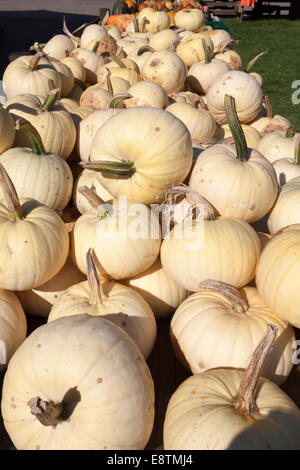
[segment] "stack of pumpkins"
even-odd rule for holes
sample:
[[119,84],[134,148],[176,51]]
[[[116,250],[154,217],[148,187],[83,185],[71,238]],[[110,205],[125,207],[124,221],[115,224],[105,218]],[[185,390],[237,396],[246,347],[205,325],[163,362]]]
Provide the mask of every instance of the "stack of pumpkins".
[[[173,27],[166,12],[144,7],[123,32],[105,22],[84,27],[80,39],[66,29],[43,45],[34,44],[35,55],[22,56],[9,64],[2,76],[7,99],[0,111],[0,360],[5,373],[1,410],[7,432],[17,449],[144,449],[152,432],[154,420],[154,384],[146,361],[153,348],[160,319],[171,316],[171,340],[175,354],[192,375],[175,392],[165,413],[164,449],[299,449],[300,410],[280,388],[292,369],[294,326],[299,328],[300,246],[300,139],[284,116],[273,116],[269,99],[263,96],[262,77],[249,71],[260,54],[242,71],[241,57],[229,47],[233,40],[227,32],[206,27],[201,9],[182,9],[175,14]],[[26,338],[26,320],[24,312],[49,319]]]

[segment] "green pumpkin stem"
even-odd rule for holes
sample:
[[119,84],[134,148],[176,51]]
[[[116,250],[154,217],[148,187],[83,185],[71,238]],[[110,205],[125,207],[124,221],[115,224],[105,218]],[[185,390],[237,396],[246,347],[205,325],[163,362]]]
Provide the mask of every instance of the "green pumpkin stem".
[[300,135],[298,134],[295,138],[295,142],[294,159],[294,164],[296,165],[300,165]]
[[207,64],[211,62],[211,51],[206,42],[203,38],[202,40],[202,45],[204,50],[205,56],[205,64]]
[[136,170],[133,162],[129,161],[121,161],[117,162],[113,161],[94,161],[90,162],[81,162],[80,165],[85,168],[100,172],[106,175],[111,175],[117,178],[119,177],[122,178],[130,177],[134,174]]
[[263,99],[265,104],[267,115],[268,118],[272,118],[273,116],[273,111],[270,99],[269,98],[266,94]]
[[149,51],[150,52],[155,52],[155,51],[152,47],[148,46],[142,46],[138,49],[137,54],[139,56],[140,56],[144,53]]
[[81,88],[84,92],[87,88],[87,85],[82,81],[80,79],[74,78],[75,83],[77,84],[79,88]]
[[291,127],[289,127],[286,132],[286,137],[289,138],[293,138],[295,134],[294,129]]
[[92,52],[96,53],[98,49],[100,41],[99,39],[98,41],[96,41],[92,49]]
[[268,330],[257,346],[252,356],[250,363],[245,371],[244,375],[238,390],[236,397],[234,397],[233,402],[236,410],[245,416],[252,417],[256,414],[258,410],[256,402],[256,397],[257,385],[264,365],[275,340],[278,330],[278,328],[272,324],[267,324]]
[[34,43],[30,48],[29,51],[39,51],[43,49],[46,45],[46,43],[36,43],[38,42]]
[[242,162],[248,160],[248,151],[247,144],[244,133],[238,118],[235,105],[235,98],[229,95],[225,95],[225,109],[227,120],[229,124],[232,135],[235,143],[237,155],[237,159]]
[[30,122],[29,122],[24,119],[18,119],[15,126],[16,130],[18,130],[22,129],[25,131],[29,138],[31,143],[32,149],[32,151],[38,155],[41,155],[46,153],[41,137],[38,131],[32,126]]
[[8,216],[11,221],[15,222],[24,218],[22,207],[19,201],[16,190],[11,180],[2,164],[0,162],[0,184],[9,213]]
[[101,282],[99,278],[93,258],[91,247],[86,254],[87,268],[87,276],[90,294],[89,301],[90,305],[95,305],[101,303],[105,298]]
[[132,95],[128,94],[124,94],[120,93],[121,94],[116,94],[112,99],[109,105],[109,108],[116,109],[114,108],[118,108],[121,103],[123,104],[123,102],[127,99],[132,98]]
[[135,33],[140,33],[140,31],[138,21],[135,15],[134,15],[133,19],[134,29]]
[[248,311],[249,307],[247,300],[241,295],[239,291],[230,285],[226,283],[212,279],[207,279],[201,282],[198,286],[198,290],[201,289],[210,291],[215,292],[222,296],[225,302],[230,309],[238,313],[245,313]]
[[46,98],[44,102],[41,107],[44,111],[51,111],[58,97],[59,93],[59,89],[52,89],[49,94]]

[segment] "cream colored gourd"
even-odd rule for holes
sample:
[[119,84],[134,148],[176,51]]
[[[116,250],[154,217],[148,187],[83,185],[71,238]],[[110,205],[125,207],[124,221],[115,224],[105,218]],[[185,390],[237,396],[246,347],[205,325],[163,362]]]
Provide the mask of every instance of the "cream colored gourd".
[[149,21],[145,21],[144,31],[147,32],[156,33],[163,30],[168,29],[170,25],[170,18],[167,12],[163,11],[157,11],[151,8],[145,7],[147,8],[142,9],[140,13],[139,13],[137,17],[140,28],[144,18]]
[[[75,224],[72,234],[71,253],[74,262],[83,273],[87,273],[85,254],[91,246],[93,250],[95,262],[98,272],[106,278],[111,278],[116,280],[130,277],[144,271],[154,263],[159,254],[161,239],[161,233],[158,219],[150,213],[149,208],[132,200],[116,198],[105,203],[98,197],[94,195],[95,202],[89,198],[94,208],[80,216]],[[85,192],[91,193],[86,187]]]
[[227,73],[230,69],[229,65],[224,60],[213,59],[207,63],[202,62],[198,62],[192,65],[189,70],[187,75],[186,86],[192,91],[201,95],[206,94],[211,84],[219,77]]
[[141,38],[125,37],[117,42],[118,47],[122,48],[122,50],[126,53],[129,58],[131,58],[131,54],[132,55],[138,54],[137,53],[141,47],[148,46],[148,39],[146,38]]
[[[279,319],[264,302],[254,287],[245,287],[239,291],[226,284],[209,279],[199,284],[199,291],[188,298],[179,306],[171,320],[171,335],[175,353],[188,367],[193,374],[204,372],[209,369],[230,367],[231,368],[245,368],[249,362],[249,357],[259,342],[265,331],[267,323],[271,323],[278,328],[278,338],[261,374],[279,385],[283,383],[290,373],[293,366],[293,344],[295,337],[293,330],[287,323]],[[209,331],[207,327],[208,321],[210,326]]]
[[118,76],[116,76],[110,77],[110,72],[109,70],[107,76],[106,80],[102,75],[101,80],[101,82],[99,82],[99,85],[106,90],[110,91],[113,95],[120,94],[124,93],[125,95],[130,87],[130,86],[129,82],[125,79]]
[[[32,140],[32,148],[13,148],[3,153],[0,157],[0,162],[3,166],[11,179],[20,198],[29,198],[34,199],[47,206],[53,209],[63,210],[67,205],[72,195],[73,183],[73,177],[70,169],[67,163],[60,157],[51,153],[46,153],[39,135],[33,127],[28,123],[22,125]],[[0,187],[0,199],[5,198],[2,190]]]
[[278,191],[278,186],[276,174],[271,164],[256,150],[248,149],[245,139],[234,108],[234,101],[232,97],[226,96],[226,110],[229,122],[236,144],[236,148],[228,144],[217,144],[207,149],[199,155],[191,174],[189,186],[198,192],[210,202],[220,215],[227,217],[236,217],[250,223],[259,220],[270,210],[276,199]]
[[66,262],[60,271],[55,276],[45,283],[35,289],[24,291],[18,291],[16,294],[22,305],[24,310],[28,314],[47,318],[53,305],[57,303],[60,296],[65,290],[77,283],[85,281],[86,277],[74,264],[70,256],[68,256]]
[[153,48],[155,51],[164,50],[170,50],[173,43],[179,39],[179,37],[176,31],[170,29],[167,29],[160,31],[150,37],[149,42],[149,47]]
[[255,78],[260,86],[263,87],[263,79],[261,75],[255,72],[252,72],[248,74],[252,75],[251,76]]
[[259,114],[262,104],[263,97],[262,90],[257,81],[246,72],[234,71],[230,71],[215,80],[211,85],[207,93],[207,105],[209,110],[218,123],[224,124],[226,121],[226,116],[224,102],[225,95],[230,95],[235,98],[237,115],[241,123],[248,123],[254,119]]
[[104,64],[104,60],[102,56],[98,55],[94,52],[81,47],[74,50],[70,55],[78,60],[82,63],[86,70],[86,78],[89,83],[94,84],[97,82],[97,75],[98,71]]
[[93,191],[105,202],[111,200],[112,198],[111,194],[103,187],[100,181],[101,179],[100,175],[94,171],[86,169],[77,177],[74,185],[73,198],[74,203],[79,212],[82,214],[92,209],[92,205],[88,200],[79,190],[81,187],[86,186]]
[[293,159],[292,158],[288,159],[280,159],[274,162],[273,165],[275,171],[277,175],[278,182],[280,187],[284,186],[287,183],[291,180],[300,176],[299,155],[297,158]]
[[258,265],[255,279],[257,288],[261,296],[270,308],[282,319],[289,322],[292,325],[298,328],[300,327],[300,317],[298,303],[298,295],[300,287],[300,271],[298,262],[300,251],[300,233],[298,225],[291,225],[288,229],[274,236],[268,243],[261,255]]
[[186,8],[188,9],[183,9],[176,12],[174,18],[175,25],[180,28],[184,28],[184,30],[195,32],[199,32],[205,23],[205,17],[201,9],[190,8],[192,9]]
[[116,109],[106,109],[96,110],[88,116],[81,121],[78,129],[76,146],[82,162],[89,161],[90,149],[91,144],[95,135],[97,131],[108,119],[122,111],[121,109],[114,108]]
[[112,93],[97,85],[95,85],[86,89],[82,94],[80,98],[80,106],[92,106],[96,109],[107,109],[113,97]]
[[[37,328],[25,341],[11,360],[4,380],[1,409],[5,427],[15,447],[21,450],[66,450],[143,449],[146,445],[152,430],[154,418],[154,387],[149,369],[137,346],[123,330],[103,318],[86,315],[73,315],[75,316],[62,318]],[[22,419],[26,426],[19,426]]]
[[1,186],[4,193],[5,199],[0,201],[0,226],[1,234],[0,257],[0,287],[9,290],[25,290],[34,288],[46,282],[57,274],[65,263],[69,250],[69,238],[67,230],[61,218],[51,209],[30,198],[19,200],[9,177],[0,163]]
[[214,52],[222,52],[223,48],[225,47],[233,41],[229,33],[223,29],[214,29],[203,32],[212,40],[214,47]]
[[[179,181],[183,181],[189,173],[192,163],[192,144],[190,135],[184,124],[170,113],[161,109],[141,106],[124,110],[105,122],[97,131],[90,148],[90,162],[82,164],[85,168],[94,169],[103,174],[101,182],[106,190],[114,197],[125,196],[135,201],[145,204],[158,203],[158,196],[169,186]],[[112,173],[121,179],[104,177],[106,172]]]
[[112,37],[117,41],[121,39],[121,36],[120,31],[118,27],[114,25],[105,25],[104,27],[108,35]]
[[166,109],[166,111],[170,112],[184,123],[188,129],[191,135],[192,140],[201,143],[210,138],[213,137],[216,131],[216,124],[214,119],[208,111],[194,107],[189,104],[185,103],[177,103],[170,104]]
[[144,80],[133,84],[128,90],[128,94],[132,96],[124,102],[127,109],[134,106],[147,106],[164,109],[168,106],[169,102],[168,96],[166,92],[163,87],[159,84],[151,81]]
[[[19,57],[10,63],[5,69],[3,77],[3,83],[5,88],[7,100],[18,95],[29,93],[29,94],[36,95],[47,96],[51,90],[53,83],[55,88],[61,90],[61,76],[47,58],[43,57],[41,53],[34,56],[23,56]],[[49,84],[51,80],[52,85]]]
[[224,51],[216,54],[214,58],[226,61],[229,65],[231,69],[231,70],[240,71],[242,70],[242,60],[240,56],[236,51],[232,50],[226,50]]
[[0,373],[6,368],[12,356],[25,339],[26,338],[27,326],[26,318],[22,307],[18,299],[14,293],[0,288]]
[[[5,108],[15,117],[19,117],[24,118],[30,122],[37,130],[40,135],[46,151],[59,155],[62,159],[67,159],[71,153],[75,144],[76,134],[76,128],[70,115],[63,106],[56,102],[58,95],[57,90],[51,90],[46,99],[42,96],[34,96],[29,94],[16,96],[5,103]],[[17,132],[15,144],[19,146],[29,147],[30,141],[23,129]]]
[[134,61],[137,66],[139,70],[140,75],[141,75],[143,66],[146,61],[152,54],[153,53],[149,51],[145,51],[140,55],[131,55],[130,58],[133,62]]
[[220,368],[191,376],[180,385],[172,396],[169,402],[164,423],[164,450],[268,450],[299,449],[300,411],[291,399],[275,384],[269,380],[260,376],[262,367],[276,335],[276,328],[272,325],[268,325],[268,331],[253,354],[249,365],[245,372]]
[[258,144],[257,149],[264,157],[272,163],[282,158],[293,158],[295,153],[297,139],[300,134],[299,133],[295,134],[290,128],[288,131],[275,131],[271,133],[264,136]]
[[168,94],[179,90],[183,88],[186,77],[186,67],[182,59],[174,53],[170,51],[158,51],[153,53],[146,59],[142,68],[142,76],[143,80],[150,80],[158,83],[165,89]]
[[299,205],[300,199],[300,176],[299,176],[292,179],[281,187],[281,190],[277,199],[272,209],[268,215],[268,228],[271,234],[275,234],[279,230],[289,225],[300,223]]
[[175,310],[189,295],[188,291],[174,283],[167,275],[161,264],[160,258],[157,258],[153,265],[145,271],[140,274],[129,279],[121,280],[122,284],[132,287],[135,291],[139,293],[150,306],[154,314],[156,319],[164,318],[172,314]]
[[99,40],[103,38],[107,37],[107,33],[105,29],[101,26],[97,24],[91,24],[93,25],[88,25],[84,30],[81,36],[80,41],[80,47],[83,48],[87,48],[89,44],[91,44],[92,41]]
[[195,33],[190,36],[180,41],[176,48],[176,53],[184,62],[189,69],[193,64],[206,60],[205,59],[206,54],[205,49],[206,51],[205,45],[202,43],[205,42],[207,47],[209,57],[212,58],[214,48],[213,43],[207,35],[203,33]]
[[86,70],[81,62],[74,57],[67,57],[62,59],[61,58],[61,62],[69,67],[71,70],[75,79],[85,82],[86,80]]
[[[130,69],[126,67],[120,67],[116,66],[118,67],[113,67],[109,68],[110,80],[114,77],[118,77],[123,79],[127,81],[130,85],[130,86],[137,82],[141,80],[141,77],[139,73],[134,70]],[[108,72],[107,71],[107,67],[101,67],[101,68],[98,73],[97,79],[99,84],[100,84],[106,81],[107,79]],[[133,61],[135,67],[137,66],[136,65]]]
[[[244,133],[247,145],[248,148],[255,149],[261,139],[261,136],[259,132],[254,128],[251,125],[243,124],[241,126]],[[223,125],[222,125],[220,130],[219,131],[220,139],[221,137],[225,139],[232,137],[232,135],[229,124],[228,123]]]
[[[254,276],[261,249],[259,238],[254,229],[245,221],[230,217],[222,217],[216,218],[213,209],[204,198],[186,190],[189,203],[193,202],[199,216],[193,221],[191,217],[185,220],[185,224],[180,223],[175,226],[164,240],[161,247],[161,262],[168,276],[178,285],[192,292],[198,292],[199,283],[207,279],[215,279],[232,285],[238,288],[247,284]],[[177,192],[181,195],[185,188],[179,187]]]
[[54,67],[56,71],[60,74],[61,82],[61,91],[60,93],[61,97],[65,97],[65,96],[69,95],[73,88],[75,83],[74,78],[74,76],[71,69],[65,64],[56,59],[52,58],[50,58],[50,60]]
[[251,121],[251,126],[258,130],[262,136],[266,135],[272,132],[280,130],[281,131],[286,131],[293,126],[291,124],[287,119],[282,116],[278,115],[273,116],[273,112],[271,103],[268,96],[264,96],[264,106],[263,110],[265,111],[266,116],[258,116],[252,123]]
[[46,44],[43,49],[46,54],[58,60],[64,59],[64,58],[68,57],[71,52],[75,49],[75,44],[68,36],[61,34],[52,37]]
[[152,310],[145,300],[134,290],[117,282],[109,281],[100,282],[91,254],[91,249],[87,254],[87,274],[88,280],[71,286],[62,293],[58,301],[52,308],[49,316],[48,323],[62,317],[83,314],[87,313],[92,316],[100,316],[110,321],[122,329],[135,341],[144,357],[147,358],[151,352],[155,342],[156,336],[156,322]]
[[7,150],[12,147],[15,137],[15,128],[14,123],[12,117],[8,112],[6,109],[4,109],[0,104],[0,155]]

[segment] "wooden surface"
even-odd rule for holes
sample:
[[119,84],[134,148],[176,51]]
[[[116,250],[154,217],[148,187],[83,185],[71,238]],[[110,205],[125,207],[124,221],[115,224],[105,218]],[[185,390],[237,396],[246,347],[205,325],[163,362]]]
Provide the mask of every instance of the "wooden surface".
[[[163,423],[168,402],[172,394],[181,382],[189,376],[188,372],[184,369],[174,356],[170,341],[169,328],[170,318],[158,321],[158,332],[156,344],[148,360],[148,364],[155,384],[155,395],[156,399],[155,408],[155,425],[146,449],[153,450],[162,446],[163,438]],[[300,365],[294,367],[290,375],[281,388],[285,391],[300,409]],[[4,428],[1,416],[0,417],[0,450],[15,450]],[[45,323],[45,319],[37,317],[28,317],[28,327],[29,333],[42,324]],[[0,376],[0,400],[4,373],[4,371]],[[300,340],[300,331],[295,329],[296,338]]]

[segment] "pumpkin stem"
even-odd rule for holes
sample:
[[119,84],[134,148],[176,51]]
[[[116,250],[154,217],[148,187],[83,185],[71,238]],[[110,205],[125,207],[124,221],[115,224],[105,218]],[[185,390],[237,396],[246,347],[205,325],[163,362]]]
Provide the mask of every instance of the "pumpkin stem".
[[41,107],[44,111],[51,111],[58,97],[59,93],[59,89],[52,89],[49,94],[46,98],[44,102]]
[[145,16],[142,20],[139,29],[140,27],[140,32],[142,33],[146,32],[145,29],[146,24],[150,23],[150,22]]
[[29,63],[29,64],[28,68],[32,71],[35,71],[37,69],[39,62],[43,55],[43,53],[37,53],[36,55],[32,57]]
[[78,79],[74,77],[74,81],[76,85],[84,91],[88,88],[87,87],[85,83],[79,79]]
[[24,217],[22,208],[18,198],[16,190],[11,180],[2,164],[0,162],[0,184],[9,213],[9,219],[14,222],[18,220],[22,220]]
[[101,22],[101,27],[105,27],[106,24],[110,15],[110,13],[108,9],[102,21]]
[[287,138],[291,138],[294,137],[295,133],[293,128],[291,127],[289,127],[286,132],[286,136]]
[[229,95],[225,95],[225,109],[226,115],[230,128],[235,143],[237,155],[237,159],[242,162],[248,160],[248,150],[246,141],[244,133],[238,118],[235,105],[235,98]]
[[266,94],[264,97],[264,101],[267,113],[267,117],[270,118],[274,117],[273,116],[273,111],[270,99],[269,98]]
[[148,46],[142,46],[138,49],[137,54],[139,56],[140,56],[144,53],[149,51],[150,52],[155,52],[155,51],[152,47]]
[[82,186],[78,189],[79,193],[83,195],[88,201],[94,209],[98,209],[100,205],[102,205],[104,202],[97,194],[85,185],[86,186]]
[[107,72],[106,79],[107,90],[113,95],[114,94],[112,85],[110,77],[111,77],[111,72],[106,66],[105,68]]
[[138,21],[135,15],[134,15],[133,19],[134,29],[135,33],[139,33],[140,31]]
[[264,51],[255,56],[252,60],[249,61],[245,69],[245,72],[248,73],[249,73],[250,70],[257,61],[259,58],[268,53],[268,50]]
[[175,53],[177,45],[180,43],[181,39],[179,38],[175,39],[175,40],[171,42],[170,47],[170,52],[171,52]]
[[215,292],[223,296],[226,304],[234,311],[238,313],[246,313],[249,307],[248,303],[245,298],[241,295],[239,291],[230,285],[226,283],[212,279],[207,279],[201,282],[198,286],[199,289],[204,290]]
[[81,401],[81,395],[76,386],[68,390],[60,403],[55,403],[52,401],[48,401],[44,400],[39,397],[31,398],[27,403],[31,410],[31,414],[35,416],[43,426],[55,426],[60,423],[69,419],[78,403]]
[[87,276],[90,294],[89,301],[90,305],[95,305],[101,303],[105,297],[103,290],[102,285],[97,272],[93,258],[91,247],[86,254],[87,268]]
[[126,70],[126,66],[120,58],[112,54],[110,54],[110,59],[117,64],[120,68],[125,68]]
[[210,63],[212,58],[211,53],[211,51],[206,42],[203,38],[202,40],[202,45],[204,50],[205,56],[205,64],[206,64]]
[[95,161],[91,162],[80,162],[81,167],[104,173],[102,174],[112,175],[117,178],[119,177],[122,178],[130,177],[134,174],[136,170],[132,161]]
[[71,39],[77,43],[80,44],[80,38],[72,34],[67,27],[65,17],[64,15],[63,20],[63,32]]
[[46,43],[40,43],[36,42],[31,46],[30,47],[29,51],[36,51],[36,52],[41,50],[45,47]]
[[256,389],[262,370],[271,348],[275,340],[278,330],[276,326],[272,324],[267,325],[268,330],[257,346],[252,356],[250,363],[245,371],[243,378],[240,385],[236,397],[232,400],[237,411],[246,416],[252,416],[257,412],[256,395]]
[[294,164],[296,165],[300,165],[300,135],[298,134],[295,138],[295,142],[294,159]]
[[98,49],[100,41],[99,39],[98,41],[96,41],[92,49],[92,52],[96,53]]
[[17,130],[24,129],[27,134],[31,142],[32,150],[32,151],[38,155],[41,155],[46,153],[41,137],[37,130],[32,126],[30,122],[29,122],[24,119],[18,119],[15,125],[15,129]]
[[113,108],[114,109],[120,107],[119,105],[122,103],[123,106],[121,107],[124,107],[123,102],[124,101],[130,98],[132,98],[132,95],[128,94],[124,94],[121,93],[117,94],[112,98],[112,99],[109,105],[109,108]]

